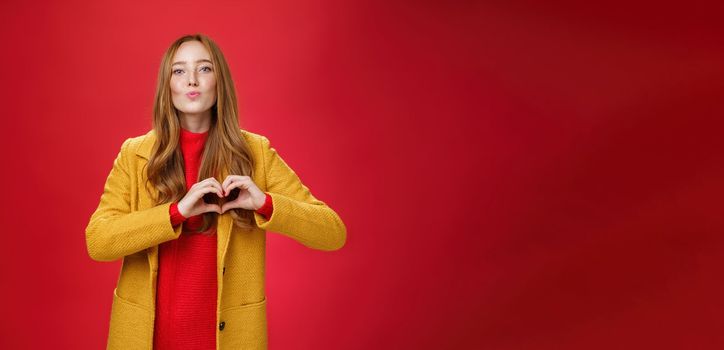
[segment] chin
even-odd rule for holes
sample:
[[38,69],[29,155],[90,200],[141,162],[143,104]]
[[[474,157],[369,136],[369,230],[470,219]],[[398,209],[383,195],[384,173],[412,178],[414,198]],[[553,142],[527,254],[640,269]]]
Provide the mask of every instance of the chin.
[[210,107],[206,108],[180,108],[182,109],[177,108],[180,112],[188,114],[197,114],[205,111],[209,109]]

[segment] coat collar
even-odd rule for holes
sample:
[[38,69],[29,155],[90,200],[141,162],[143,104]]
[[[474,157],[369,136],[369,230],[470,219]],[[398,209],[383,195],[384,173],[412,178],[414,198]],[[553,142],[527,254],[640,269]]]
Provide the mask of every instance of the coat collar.
[[139,146],[136,150],[136,154],[146,159],[150,159],[150,156],[152,149],[157,137],[156,138],[155,130],[152,129],[144,135]]

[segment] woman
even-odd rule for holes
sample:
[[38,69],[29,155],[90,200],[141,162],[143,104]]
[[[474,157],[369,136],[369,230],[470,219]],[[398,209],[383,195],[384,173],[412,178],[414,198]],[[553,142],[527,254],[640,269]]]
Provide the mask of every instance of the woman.
[[241,129],[238,124],[236,95],[227,63],[217,45],[206,36],[199,34],[180,37],[166,51],[160,68],[153,113],[153,128],[145,134],[125,140],[107,178],[99,204],[85,230],[88,253],[96,261],[112,261],[123,258],[123,264],[113,297],[107,349],[265,349],[267,345],[267,325],[264,275],[266,230],[283,234],[310,248],[331,251],[342,247],[346,240],[346,227],[334,210],[313,196],[264,136]]

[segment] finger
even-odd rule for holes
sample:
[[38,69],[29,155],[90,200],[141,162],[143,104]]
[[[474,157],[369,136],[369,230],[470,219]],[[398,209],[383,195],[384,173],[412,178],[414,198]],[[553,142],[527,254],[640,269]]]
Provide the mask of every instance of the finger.
[[233,180],[229,182],[224,188],[225,193],[231,193],[229,192],[237,186],[234,185],[238,182],[235,180]]
[[223,188],[219,182],[215,180],[210,185],[217,189],[218,192],[217,192],[220,197],[224,197],[225,195]]
[[209,177],[199,182],[206,184],[207,183],[208,183],[221,185],[215,177]]
[[227,193],[231,190],[238,187],[240,188],[247,189],[249,188],[251,179],[246,178],[238,177],[228,185],[224,190],[228,192]]
[[208,182],[209,179],[211,179],[212,178],[207,178],[207,179],[200,180],[193,184],[190,188],[199,187],[205,186]]
[[207,183],[207,184],[198,187],[188,192],[193,193],[194,198],[197,200],[207,193],[211,193],[214,192],[222,196],[220,193],[221,193],[219,189]]
[[228,177],[226,181],[225,179],[225,183],[222,186],[225,192],[225,193],[229,193],[231,188],[234,188],[230,186],[235,182],[235,179],[230,179]]
[[[217,190],[216,192],[219,197],[224,197],[223,190],[221,186],[218,182],[218,181],[213,180],[206,179],[208,180],[203,180],[205,181],[202,186],[207,187],[215,188]],[[214,179],[212,178],[211,178],[209,179]]]
[[248,181],[252,179],[248,176],[244,175],[229,175],[224,181],[222,185],[222,187],[226,188],[231,182],[238,181]]
[[237,176],[238,175],[228,175],[223,182],[222,185],[223,188],[226,188],[227,185],[234,180]]

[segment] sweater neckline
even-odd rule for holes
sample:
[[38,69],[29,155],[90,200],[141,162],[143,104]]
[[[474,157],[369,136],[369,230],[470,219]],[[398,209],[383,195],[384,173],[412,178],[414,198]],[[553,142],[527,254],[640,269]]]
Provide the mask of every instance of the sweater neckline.
[[193,141],[204,140],[207,138],[208,134],[208,130],[204,132],[198,133],[193,132],[186,129],[182,127],[180,136],[183,141]]

